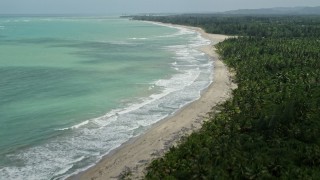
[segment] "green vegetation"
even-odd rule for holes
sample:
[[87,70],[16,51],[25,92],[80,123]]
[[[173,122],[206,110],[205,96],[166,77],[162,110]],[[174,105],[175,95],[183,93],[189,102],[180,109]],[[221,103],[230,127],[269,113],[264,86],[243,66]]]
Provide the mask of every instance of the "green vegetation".
[[242,16],[238,17],[229,15],[230,16],[220,15],[179,15],[177,16],[141,16],[133,17],[133,19],[142,20],[146,20],[157,21],[165,23],[171,23],[175,24],[195,26],[200,27],[204,29],[209,33],[222,34],[232,35],[268,37],[282,37],[280,38],[289,37],[289,38],[296,37],[320,37],[320,20],[319,16],[259,16],[255,17],[251,16]]
[[204,16],[140,17],[140,19],[174,23],[203,27],[207,32],[242,35],[238,38],[232,38],[216,45],[219,54],[226,64],[237,72],[235,79],[239,89],[234,90],[232,99],[221,105],[221,112],[211,117],[210,121],[205,123],[202,129],[188,137],[184,142],[177,147],[173,147],[164,157],[153,161],[148,170],[146,179],[273,179],[277,178],[284,179],[318,179],[320,174],[320,35],[320,17],[238,17]]
[[245,15],[286,15],[320,15],[320,6],[315,6],[317,7],[282,7],[270,8],[252,9],[245,9],[233,10],[225,12],[224,13],[224,14]]

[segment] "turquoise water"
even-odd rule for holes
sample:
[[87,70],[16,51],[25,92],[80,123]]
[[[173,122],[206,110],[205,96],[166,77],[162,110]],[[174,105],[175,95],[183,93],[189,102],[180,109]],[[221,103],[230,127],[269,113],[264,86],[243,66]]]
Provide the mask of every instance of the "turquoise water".
[[207,56],[195,49],[199,46],[210,43],[194,32],[180,28],[175,28],[152,23],[134,21],[111,17],[0,17],[0,161],[0,179],[63,179],[69,175],[85,169],[96,162],[103,156],[129,139],[142,133],[152,124],[172,114],[183,106],[199,97],[200,91],[208,86],[211,81],[211,63]]

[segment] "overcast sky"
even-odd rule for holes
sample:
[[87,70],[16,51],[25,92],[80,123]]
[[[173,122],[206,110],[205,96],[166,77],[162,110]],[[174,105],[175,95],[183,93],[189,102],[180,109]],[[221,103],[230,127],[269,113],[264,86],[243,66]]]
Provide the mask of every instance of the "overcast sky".
[[163,13],[202,12],[219,12],[228,10],[276,7],[285,7],[308,6],[320,6],[320,0],[0,0],[0,14],[111,14],[134,13]]

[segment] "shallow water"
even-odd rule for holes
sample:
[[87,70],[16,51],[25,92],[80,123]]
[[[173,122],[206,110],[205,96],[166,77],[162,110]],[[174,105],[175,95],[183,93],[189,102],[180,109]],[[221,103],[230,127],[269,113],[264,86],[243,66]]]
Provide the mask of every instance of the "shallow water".
[[201,91],[211,83],[212,64],[206,55],[196,50],[196,47],[209,43],[194,32],[184,29],[165,26],[158,24],[108,17],[0,17],[0,24],[0,166],[0,179],[62,179],[71,174],[87,168],[98,161],[101,157],[131,138],[144,132],[149,126],[173,113],[183,106],[199,97]]

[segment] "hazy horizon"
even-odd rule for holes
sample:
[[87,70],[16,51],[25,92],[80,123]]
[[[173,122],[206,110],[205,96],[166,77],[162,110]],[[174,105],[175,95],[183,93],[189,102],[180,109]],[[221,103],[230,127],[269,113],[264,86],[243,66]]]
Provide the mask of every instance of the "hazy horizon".
[[309,0],[305,1],[297,0],[243,0],[223,0],[225,1],[200,0],[196,1],[192,0],[165,0],[161,1],[149,0],[132,0],[129,2],[125,2],[125,0],[111,0],[107,1],[99,0],[83,1],[79,2],[75,0],[27,0],[22,2],[19,0],[2,0],[0,3],[0,14],[118,14],[151,13],[179,13],[202,12],[206,13],[215,12],[220,12],[232,10],[243,9],[271,8],[276,7],[293,7],[308,6],[312,7],[316,6],[320,6],[319,0]]

